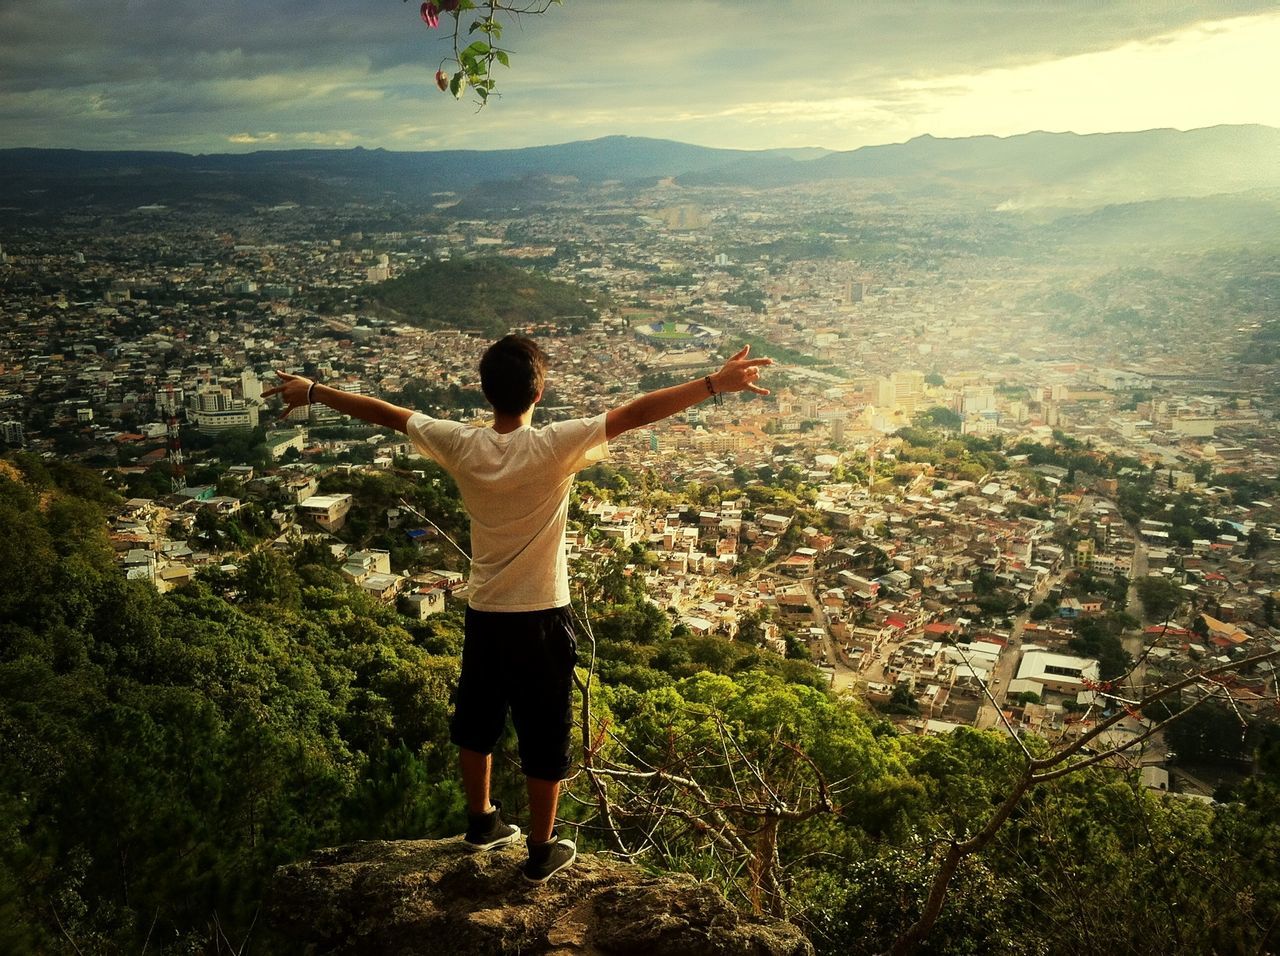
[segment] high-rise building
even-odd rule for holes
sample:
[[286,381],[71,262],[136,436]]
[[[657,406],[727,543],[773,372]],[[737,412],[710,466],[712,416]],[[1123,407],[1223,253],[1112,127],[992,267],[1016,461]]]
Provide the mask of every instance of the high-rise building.
[[204,434],[239,428],[244,429],[256,428],[259,423],[259,406],[234,398],[230,389],[221,385],[202,385],[190,401],[188,419]]
[[24,441],[24,431],[22,423],[16,420],[10,420],[8,421],[0,422],[0,439],[3,439],[4,443],[11,445],[22,445]]
[[246,402],[253,401],[261,401],[263,386],[255,371],[251,369],[247,369],[241,373],[240,380],[242,397]]
[[924,404],[924,374],[918,371],[894,372],[890,377],[893,387],[893,406],[909,417],[921,410]]
[[175,386],[156,389],[154,400],[157,412],[165,416],[175,414],[179,408],[183,407],[186,401],[184,390]]
[[225,410],[231,407],[232,397],[230,390],[218,385],[203,385],[198,388],[194,398],[194,410],[201,412],[213,412]]
[[[346,416],[326,404],[318,402],[308,407],[310,424],[322,424],[342,421]],[[364,394],[362,381],[356,379],[337,379],[325,383],[336,390],[356,394]],[[321,368],[321,375],[325,374],[325,370]],[[332,374],[331,368],[328,374]]]
[[879,408],[887,410],[892,410],[895,402],[895,393],[894,384],[891,378],[881,378],[876,381],[875,386],[875,398],[874,403]]
[[965,386],[962,393],[962,401],[961,412],[965,415],[989,411],[995,409],[995,395],[993,386]]

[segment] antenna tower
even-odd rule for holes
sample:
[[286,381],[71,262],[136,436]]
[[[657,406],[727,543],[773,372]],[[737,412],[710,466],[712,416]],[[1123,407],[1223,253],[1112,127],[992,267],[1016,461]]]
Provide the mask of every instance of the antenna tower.
[[169,415],[167,422],[168,456],[171,472],[171,487],[174,492],[180,492],[186,488],[185,462],[181,445],[179,423],[177,416],[177,407],[172,382],[166,386],[168,411]]

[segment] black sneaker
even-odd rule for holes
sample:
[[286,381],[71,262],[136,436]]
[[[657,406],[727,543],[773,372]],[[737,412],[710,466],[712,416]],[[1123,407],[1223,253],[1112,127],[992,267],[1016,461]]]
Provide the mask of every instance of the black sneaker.
[[494,800],[494,809],[486,814],[468,814],[468,826],[463,840],[464,846],[473,851],[485,851],[512,844],[520,839],[521,833],[518,827],[504,823],[500,815],[501,804]]
[[576,844],[570,839],[559,839],[557,834],[553,832],[551,841],[541,844],[535,844],[531,841],[527,841],[529,857],[522,869],[523,878],[529,883],[538,884],[545,883],[551,876],[572,864],[576,858]]

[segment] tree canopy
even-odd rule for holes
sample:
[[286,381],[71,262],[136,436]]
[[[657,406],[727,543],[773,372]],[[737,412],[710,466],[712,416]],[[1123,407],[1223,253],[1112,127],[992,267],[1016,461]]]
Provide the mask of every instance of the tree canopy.
[[[184,952],[214,950],[224,940],[271,952],[290,951],[257,917],[273,867],[323,845],[358,839],[451,835],[465,822],[447,726],[462,630],[456,611],[413,622],[346,585],[322,548],[250,551],[238,567],[165,594],[123,576],[113,558],[103,510],[119,501],[98,477],[71,466],[18,455],[0,478],[0,682],[0,951]],[[857,701],[833,695],[814,666],[763,650],[749,625],[739,641],[688,635],[623,572],[628,553],[596,571],[584,616],[597,649],[594,714],[609,727],[601,755],[687,772],[728,807],[752,781],[745,759],[790,807],[810,806],[821,781],[834,796],[832,809],[778,825],[774,836],[781,903],[824,953],[880,953],[916,918],[938,863],[937,848],[971,829],[1007,791],[1019,761],[1018,744],[1003,735],[966,729],[941,738],[905,735]],[[1100,938],[1131,953],[1256,951],[1280,912],[1280,883],[1260,847],[1280,843],[1280,781],[1273,737],[1258,729],[1227,757],[1257,756],[1258,768],[1222,806],[1210,807],[1149,795],[1125,772],[1098,767],[1042,785],[986,851],[966,860],[927,945],[930,952],[1042,953],[1061,947],[1098,952]],[[627,824],[663,840],[665,863],[717,881],[747,906],[750,874],[720,866],[696,833],[657,803]],[[520,816],[524,784],[509,736],[495,765],[495,795]],[[1179,745],[1222,747],[1227,735],[1208,712]],[[567,826],[589,820],[587,806],[566,800]],[[729,808],[728,823],[750,834],[756,818]],[[594,829],[574,834],[584,849],[607,849]],[[677,809],[691,805],[669,786],[651,791]]]

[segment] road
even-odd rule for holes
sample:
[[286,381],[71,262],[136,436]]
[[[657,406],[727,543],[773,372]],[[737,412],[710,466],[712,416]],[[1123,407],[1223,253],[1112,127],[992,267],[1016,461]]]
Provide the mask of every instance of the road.
[[[1127,601],[1127,613],[1140,622],[1144,620],[1143,610],[1138,596],[1137,583],[1147,577],[1149,572],[1149,562],[1147,549],[1136,529],[1131,524],[1129,527],[1134,539],[1134,552]],[[1126,635],[1123,639],[1124,648],[1134,661],[1141,661],[1134,669],[1130,677],[1129,686],[1135,689],[1145,687],[1146,662],[1142,658],[1144,650],[1144,636],[1141,626],[1136,634]]]
[[832,687],[838,691],[853,689],[858,685],[860,679],[859,670],[847,665],[831,637],[822,607],[815,592],[812,577],[805,577],[795,581],[803,588],[812,610],[811,618],[814,626],[820,629],[822,633],[820,640],[823,660],[831,665]]
[[[1006,699],[1009,685],[1015,674],[1020,659],[1025,627],[1029,618],[1030,609],[1042,600],[1047,593],[1060,584],[1071,567],[1064,565],[1063,569],[1047,578],[1044,584],[1032,594],[1028,602],[1028,610],[1016,616],[1010,629],[1009,643],[998,659],[990,690],[998,705],[1002,707]],[[974,726],[980,729],[991,729],[1000,725],[1000,711],[984,694]]]
[[[990,690],[997,703],[1002,706],[1006,698],[1008,687],[1016,672],[1016,668],[1020,659],[1023,633],[1029,615],[1025,612],[1016,617],[1010,632],[1009,643],[999,657]],[[984,694],[975,723],[976,729],[991,729],[1000,725],[1000,712]]]

